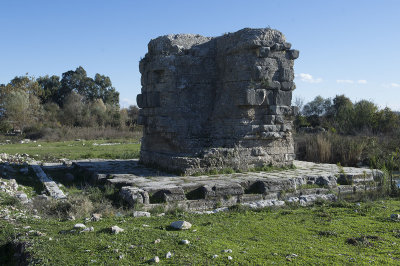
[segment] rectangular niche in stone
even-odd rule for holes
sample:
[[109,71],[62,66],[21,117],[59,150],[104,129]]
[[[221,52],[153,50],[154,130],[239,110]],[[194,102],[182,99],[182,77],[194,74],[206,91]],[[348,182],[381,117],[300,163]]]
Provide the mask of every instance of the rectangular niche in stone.
[[234,33],[230,33],[219,37],[206,37],[199,35],[188,34],[166,35],[149,41],[148,52],[140,62],[140,67],[142,87],[141,92],[137,97],[137,103],[140,108],[138,122],[144,126],[140,158],[140,162],[145,165],[183,174],[190,174],[228,168],[239,170],[246,170],[267,165],[284,166],[291,165],[294,158],[294,149],[291,131],[292,125],[292,117],[296,110],[291,104],[292,92],[295,88],[293,62],[299,55],[298,50],[291,50],[291,44],[286,42],[284,35],[279,31],[271,29],[252,29],[246,28]]

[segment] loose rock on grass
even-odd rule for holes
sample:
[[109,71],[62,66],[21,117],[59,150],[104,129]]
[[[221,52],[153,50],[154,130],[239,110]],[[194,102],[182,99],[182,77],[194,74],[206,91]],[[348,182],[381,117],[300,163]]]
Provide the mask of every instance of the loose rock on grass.
[[190,241],[188,240],[181,240],[179,243],[179,244],[186,245],[190,244]]
[[113,234],[117,234],[120,233],[124,231],[125,230],[117,226],[113,226],[111,227],[111,231]]
[[175,221],[170,224],[170,227],[178,230],[185,230],[190,229],[192,225],[188,222],[184,221]]

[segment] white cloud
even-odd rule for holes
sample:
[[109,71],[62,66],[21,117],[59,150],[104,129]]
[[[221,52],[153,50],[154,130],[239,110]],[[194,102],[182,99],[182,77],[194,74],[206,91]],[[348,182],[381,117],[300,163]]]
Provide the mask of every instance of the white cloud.
[[400,84],[398,83],[383,83],[382,86],[386,88],[400,88]]
[[355,82],[352,80],[336,80],[337,83],[341,83],[352,84]]
[[356,84],[354,83],[361,84],[367,84],[367,81],[365,80],[356,80],[358,81],[350,80],[336,80],[337,83],[342,84]]
[[305,73],[301,73],[294,76],[299,77],[302,82],[311,83],[318,83],[322,82],[322,79],[320,78],[315,78],[310,74]]

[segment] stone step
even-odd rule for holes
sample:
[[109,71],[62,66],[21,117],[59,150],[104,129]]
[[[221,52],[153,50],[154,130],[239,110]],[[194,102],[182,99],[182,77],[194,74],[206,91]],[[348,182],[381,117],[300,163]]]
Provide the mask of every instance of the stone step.
[[54,181],[49,177],[47,176],[41,167],[39,162],[34,161],[34,162],[29,163],[31,168],[35,173],[37,177],[44,186],[46,190],[49,194],[52,197],[56,199],[66,199],[67,197]]

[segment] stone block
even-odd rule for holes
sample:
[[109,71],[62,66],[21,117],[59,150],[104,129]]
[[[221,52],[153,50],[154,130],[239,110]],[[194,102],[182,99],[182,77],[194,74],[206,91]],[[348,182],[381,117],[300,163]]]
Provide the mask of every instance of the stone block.
[[222,185],[217,184],[213,186],[206,185],[202,187],[203,191],[204,191],[205,199],[208,199],[218,197],[225,197],[238,196],[244,194],[244,190],[243,187],[238,184],[234,183],[229,183],[231,184],[220,184]]
[[287,54],[289,58],[289,59],[293,60],[298,58],[299,56],[299,51],[297,50],[289,50],[288,49]]
[[286,82],[282,82],[281,85],[281,90],[286,91],[290,91],[294,90],[295,87],[294,82],[290,82],[284,81]]
[[269,106],[269,107],[271,114],[280,115],[287,115],[291,113],[292,112],[292,108],[288,106],[274,105]]
[[258,56],[264,58],[264,57],[268,57],[270,52],[270,47],[261,47],[259,48],[259,52]]
[[166,202],[170,202],[181,201],[186,199],[185,194],[182,188],[180,187],[173,186],[171,187],[166,187],[155,191],[150,197],[150,201],[155,203]]
[[256,89],[258,90],[252,89],[248,89],[246,92],[246,101],[245,103],[246,105],[255,106],[261,105],[264,101],[266,96],[266,91],[262,89]]
[[[287,82],[288,81],[292,81],[294,78],[294,73],[293,69],[287,68],[283,68],[280,74],[280,77],[281,81]],[[283,83],[282,86],[283,88]]]
[[136,98],[136,101],[139,108],[143,108],[147,107],[146,104],[146,100],[144,99],[144,95],[142,94],[138,94]]
[[291,48],[291,43],[286,42],[284,43],[283,44],[283,49],[288,50]]
[[276,92],[275,96],[275,100],[274,105],[283,106],[290,106],[291,104],[292,97],[292,93],[289,91],[282,91],[280,90]]
[[274,90],[279,90],[281,87],[281,85],[279,81],[271,81],[273,82],[269,82],[268,85],[269,89]]
[[276,116],[275,122],[276,120],[276,124],[284,124],[285,122],[284,116],[282,115],[276,115],[275,118]]
[[264,123],[268,125],[274,125],[275,123],[275,117],[277,116],[273,115],[265,115],[264,118]]
[[120,193],[121,198],[128,202],[131,206],[134,206],[138,204],[149,204],[149,197],[148,192],[144,190],[136,187],[126,186],[121,188]]

